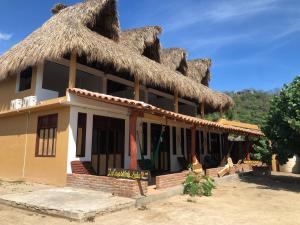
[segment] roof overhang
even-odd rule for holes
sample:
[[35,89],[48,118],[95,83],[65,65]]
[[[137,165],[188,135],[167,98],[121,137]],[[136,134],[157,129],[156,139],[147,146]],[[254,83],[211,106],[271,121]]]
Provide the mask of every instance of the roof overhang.
[[262,132],[258,130],[251,130],[243,128],[236,127],[228,125],[223,125],[219,123],[206,120],[198,118],[177,113],[162,109],[147,103],[140,101],[117,97],[109,95],[103,94],[98,93],[76,88],[72,88],[67,90],[69,94],[71,94],[86,98],[91,99],[102,102],[125,107],[129,108],[134,111],[135,110],[141,113],[146,113],[160,116],[165,118],[183,122],[198,127],[202,127],[208,130],[224,132],[232,133],[247,136],[265,136]]

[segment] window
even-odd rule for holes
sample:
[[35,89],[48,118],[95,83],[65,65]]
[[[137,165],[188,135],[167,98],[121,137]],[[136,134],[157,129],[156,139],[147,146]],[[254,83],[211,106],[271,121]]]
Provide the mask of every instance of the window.
[[134,91],[133,87],[128,86],[124,84],[116,82],[111,80],[107,80],[107,94],[119,97],[131,99],[134,99]]
[[101,77],[93,75],[83,71],[77,70],[76,81],[76,88],[79,88],[88,90],[93,92],[97,92],[99,93],[103,92],[103,82]]
[[198,129],[196,132],[196,153],[199,158],[201,154],[200,145],[200,132]]
[[143,150],[142,148],[141,152],[143,155],[147,155],[147,135],[148,134],[147,130],[148,132],[147,127],[147,123],[143,123]]
[[24,70],[20,73],[20,77],[18,91],[24,91],[30,89],[31,89],[32,73],[32,67],[28,67],[28,68]]
[[187,154],[187,159],[191,159],[191,129],[186,129],[186,138]]
[[173,150],[173,155],[176,155],[177,153],[177,145],[176,142],[177,144],[176,139],[177,136],[176,131],[176,127],[173,127],[172,130],[172,136]]
[[182,155],[185,155],[184,152],[185,152],[185,148],[183,147],[185,147],[184,138],[184,128],[181,128],[181,149]]
[[42,88],[45,89],[54,91],[58,93],[58,97],[61,97],[66,95],[66,89],[68,88],[69,78],[69,68],[66,66],[52,62],[48,61],[45,61],[44,66],[43,77]]
[[179,109],[178,109],[180,114],[188,115],[191,116],[195,116],[196,114],[196,107],[192,105],[187,104],[180,102],[179,103]]
[[210,138],[210,134],[211,133],[207,132],[207,150],[209,155],[211,152]]
[[174,104],[173,99],[167,98],[163,96],[149,92],[148,95],[148,100],[149,104],[153,105],[160,108],[171,111],[175,110],[174,109]]
[[204,155],[204,134],[202,130],[201,133],[201,154]]
[[36,156],[41,157],[55,157],[56,153],[56,146],[57,132],[57,128],[58,114],[54,114],[52,115],[42,116],[38,118],[37,133],[36,152]]
[[78,116],[77,137],[76,148],[76,156],[79,157],[85,157],[85,152],[86,134],[86,127],[87,115],[84,113],[79,113]]

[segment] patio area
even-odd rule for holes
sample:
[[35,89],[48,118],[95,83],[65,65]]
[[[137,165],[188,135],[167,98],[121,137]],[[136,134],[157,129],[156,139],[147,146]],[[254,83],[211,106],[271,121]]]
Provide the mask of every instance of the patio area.
[[104,215],[104,214],[135,206],[135,200],[133,199],[115,196],[109,193],[89,190],[66,187],[67,188],[53,188],[37,190],[22,193],[13,193],[2,195],[0,197],[0,203],[36,212],[69,219],[74,220],[85,221],[95,217],[97,215]]
[[265,177],[247,176],[243,176],[240,180],[236,175],[236,179],[222,179],[215,190],[212,197],[204,197],[198,198],[196,203],[187,202],[187,196],[180,195],[158,202],[153,202],[145,207],[137,208],[132,208],[104,215],[91,220],[93,223],[87,222],[85,223],[71,222],[65,219],[53,217],[15,208],[5,205],[0,204],[0,220],[3,224],[10,225],[21,224],[25,225],[34,224],[56,225],[97,224],[111,224],[118,225],[125,224],[129,225],[138,224],[142,221],[146,224],[160,224],[169,225],[177,223],[186,224],[200,224],[210,225],[217,224],[221,225],[238,224],[252,225],[285,224],[297,224],[300,219],[299,213],[300,203],[300,175],[294,175],[283,173],[273,173],[272,176]]

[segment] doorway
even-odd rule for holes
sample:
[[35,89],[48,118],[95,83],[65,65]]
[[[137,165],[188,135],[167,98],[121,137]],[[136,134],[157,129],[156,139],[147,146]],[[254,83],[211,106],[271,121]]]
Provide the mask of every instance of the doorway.
[[124,168],[124,152],[125,130],[125,120],[112,118],[111,117],[97,116],[95,115],[93,118],[93,126],[92,149],[92,166],[94,170],[97,175],[106,176],[107,174],[108,168]]
[[[155,172],[160,173],[165,173],[170,171],[170,127],[168,126],[164,126],[157,124],[151,124],[151,150],[152,160],[154,160],[155,170]],[[160,137],[162,139],[157,154],[155,154]]]

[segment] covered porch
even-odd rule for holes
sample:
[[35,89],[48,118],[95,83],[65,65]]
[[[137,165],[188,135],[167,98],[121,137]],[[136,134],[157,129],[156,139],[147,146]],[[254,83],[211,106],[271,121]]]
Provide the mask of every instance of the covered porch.
[[[151,170],[152,176],[179,173],[186,170],[188,165],[192,162],[192,157],[196,157],[203,165],[205,169],[221,166],[223,158],[227,156],[229,145],[228,138],[228,134],[231,133],[248,136],[259,136],[264,135],[259,131],[235,127],[180,114],[162,109],[143,102],[101,94],[80,89],[73,88],[68,90],[68,98],[70,99],[71,111],[71,129],[73,133],[69,143],[68,174],[77,173],[85,173],[95,175],[106,176],[108,168],[122,168],[134,170],[144,169]],[[75,163],[70,163],[75,161],[81,161],[85,168]]]

